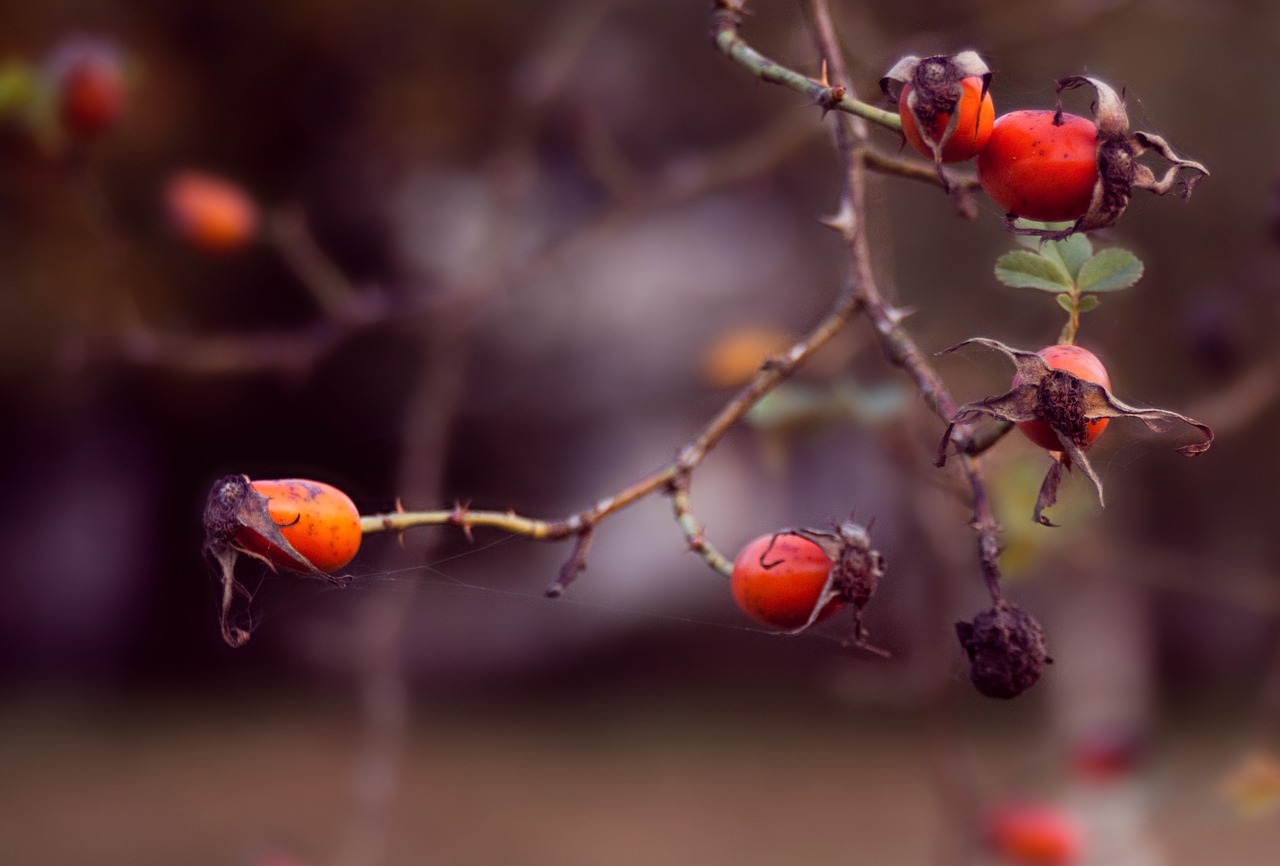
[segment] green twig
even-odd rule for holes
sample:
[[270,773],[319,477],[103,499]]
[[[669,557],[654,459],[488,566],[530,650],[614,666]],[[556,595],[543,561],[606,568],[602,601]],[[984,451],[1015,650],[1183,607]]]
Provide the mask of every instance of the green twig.
[[[745,42],[738,33],[745,7],[745,0],[716,0],[712,15],[711,32],[712,40],[721,51],[736,62],[750,70],[763,80],[790,88],[807,96],[816,104],[827,110],[836,110],[860,117],[892,130],[901,131],[901,122],[897,113],[873,106],[857,99],[840,83],[832,86],[799,73],[761,54]],[[838,82],[844,81],[841,76],[832,76]]]

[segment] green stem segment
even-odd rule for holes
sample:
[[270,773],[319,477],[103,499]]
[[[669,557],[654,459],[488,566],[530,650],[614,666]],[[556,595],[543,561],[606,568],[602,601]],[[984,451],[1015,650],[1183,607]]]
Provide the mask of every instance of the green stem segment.
[[738,32],[745,5],[744,0],[716,0],[711,22],[712,41],[725,55],[754,73],[763,80],[784,86],[806,95],[815,103],[827,110],[837,110],[851,114],[895,131],[901,131],[901,121],[897,112],[879,108],[854,98],[842,84],[831,85],[815,80],[782,65],[758,52],[744,41]]
[[1073,344],[1079,328],[1080,320],[1080,312],[1081,293],[1079,289],[1073,285],[1071,289],[1059,296],[1061,298],[1066,298],[1066,302],[1060,302],[1068,314],[1068,320],[1059,337],[1059,343],[1069,345]]

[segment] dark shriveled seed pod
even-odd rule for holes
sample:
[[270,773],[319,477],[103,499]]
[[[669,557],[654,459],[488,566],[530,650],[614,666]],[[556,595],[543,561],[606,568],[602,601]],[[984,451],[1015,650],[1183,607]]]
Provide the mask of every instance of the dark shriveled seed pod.
[[1009,699],[1019,696],[1036,683],[1041,676],[1045,665],[1053,661],[1048,655],[1042,628],[1036,619],[1015,604],[1003,601],[976,616],[972,622],[963,621],[956,623],[957,636],[970,661],[970,679],[979,692],[991,698]]

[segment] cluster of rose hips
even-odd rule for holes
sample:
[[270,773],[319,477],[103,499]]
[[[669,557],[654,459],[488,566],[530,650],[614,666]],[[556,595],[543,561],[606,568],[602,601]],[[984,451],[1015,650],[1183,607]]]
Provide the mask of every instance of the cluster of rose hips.
[[[1177,157],[1159,136],[1130,132],[1122,100],[1108,85],[1093,78],[1074,77],[1059,81],[1059,91],[1087,84],[1096,89],[1095,121],[1054,110],[1015,110],[996,119],[987,65],[972,51],[946,57],[904,58],[882,79],[882,87],[897,103],[905,141],[936,164],[945,184],[943,165],[977,158],[979,185],[1007,211],[1010,229],[1054,239],[1112,224],[1123,211],[1134,187],[1168,193],[1183,169],[1187,171],[1186,190],[1207,173],[1203,166]],[[1190,455],[1206,450],[1213,436],[1207,427],[1170,411],[1130,407],[1113,397],[1107,371],[1096,355],[1071,343],[1074,333],[1063,342],[1029,353],[982,338],[969,341],[1002,351],[1017,367],[1008,393],[961,406],[945,432],[937,461],[942,466],[955,427],[986,415],[1008,422],[1054,457],[1033,516],[1038,522],[1052,526],[1041,512],[1054,502],[1061,472],[1077,466],[1102,491],[1084,453],[1115,417],[1135,417],[1156,428],[1178,419],[1201,429],[1205,442],[1179,449]],[[220,565],[224,584],[223,631],[230,643],[248,638],[227,624],[227,612],[237,587],[233,574],[236,558],[246,554],[273,566],[318,576],[332,575],[355,555],[362,537],[359,513],[344,493],[315,481],[254,481],[234,475],[215,485],[206,513],[206,552]],[[760,536],[744,547],[733,563],[730,586],[736,603],[747,615],[774,628],[799,632],[847,607],[854,615],[848,643],[879,654],[861,620],[885,570],[884,558],[872,547],[869,530],[851,519],[826,530],[786,529]],[[1038,623],[1015,606],[1006,604],[956,627],[976,685],[984,694],[1011,698],[1035,682],[1047,657]],[[254,231],[257,219],[253,203],[233,185],[206,176],[187,173],[175,176],[168,190],[168,208],[180,233],[209,249],[232,249]],[[1160,181],[1136,157],[1153,148],[1173,164]],[[1046,223],[1074,221],[1067,230],[1021,225],[1017,219]],[[1081,300],[1077,291],[1072,300],[1073,322]]]
[[[1057,82],[1057,109],[1023,109],[996,117],[990,87],[993,74],[977,52],[967,51],[950,56],[904,57],[880,81],[885,94],[896,100],[905,141],[939,166],[976,158],[979,186],[1006,212],[1011,229],[1054,237],[1111,226],[1122,216],[1135,187],[1163,195],[1178,189],[1184,197],[1209,172],[1202,164],[1177,156],[1161,136],[1131,130],[1122,97],[1107,83],[1088,76],[1070,76]],[[1070,114],[1060,107],[1063,90],[1091,86],[1096,94],[1094,120]],[[1171,163],[1160,179],[1137,158],[1152,149]],[[1068,229],[1054,231],[1016,226],[1019,219],[1050,223],[1072,222]]]
[[[945,187],[951,184],[942,166],[976,158],[979,186],[1007,213],[1006,224],[1014,233],[1038,235],[1043,244],[1114,224],[1124,211],[1135,187],[1165,195],[1179,183],[1185,195],[1208,171],[1200,164],[1178,157],[1161,137],[1130,130],[1122,98],[1107,83],[1078,75],[1059,81],[1056,110],[1016,110],[996,118],[989,70],[977,52],[968,51],[949,56],[902,58],[881,81],[882,90],[896,102],[904,140],[935,164]],[[951,421],[940,445],[938,465],[944,464],[954,428],[985,415],[1013,424],[1027,439],[1050,452],[1054,458],[1032,517],[1050,526],[1042,511],[1055,501],[1062,472],[1076,466],[1103,492],[1084,453],[1115,417],[1134,417],[1159,430],[1176,420],[1200,429],[1205,441],[1178,449],[1189,455],[1207,450],[1213,434],[1206,426],[1171,411],[1131,407],[1113,396],[1108,372],[1096,354],[1073,344],[1076,321],[1085,301],[1096,304],[1097,297],[1084,297],[1075,285],[1090,255],[1087,241],[1075,245],[1086,253],[1070,264],[1053,248],[1069,290],[1057,298],[1072,314],[1072,326],[1061,341],[1032,354],[985,339],[968,340],[1003,352],[1017,367],[1008,393],[962,406]],[[731,584],[738,604],[749,616],[777,628],[800,631],[852,602],[856,613],[852,642],[868,648],[860,616],[883,571],[883,560],[861,533],[788,530],[754,539],[735,560]],[[1009,698],[1034,683],[1047,656],[1038,623],[1009,604],[957,626],[975,685],[986,694]],[[1066,113],[1061,106],[1062,91],[1086,85],[1095,89],[1094,120]],[[1172,164],[1159,180],[1137,157],[1153,149]],[[1132,278],[1115,277],[1111,289],[1130,284],[1142,271],[1139,263]]]

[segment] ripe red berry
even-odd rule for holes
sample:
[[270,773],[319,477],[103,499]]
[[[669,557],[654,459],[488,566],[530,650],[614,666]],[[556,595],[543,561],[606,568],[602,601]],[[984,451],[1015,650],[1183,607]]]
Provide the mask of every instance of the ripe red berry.
[[1000,806],[990,813],[987,820],[987,840],[993,850],[1007,862],[1029,866],[1066,866],[1077,861],[1082,853],[1082,832],[1076,820],[1061,807],[1048,804],[1019,803]]
[[241,525],[234,539],[247,550],[266,559],[272,564],[291,570],[333,572],[349,563],[359,550],[362,537],[359,512],[350,498],[339,489],[321,482],[299,479],[251,481],[252,489],[265,498],[271,519],[285,539],[305,561],[301,561],[251,527]]
[[1099,176],[1097,157],[1097,129],[1092,121],[1074,115],[1047,110],[1021,110],[1006,114],[997,119],[987,142],[978,155],[977,166],[978,179],[985,192],[1011,216],[1046,222],[1076,220],[1089,210]]
[[[818,544],[799,535],[783,532],[763,535],[746,544],[735,560],[731,580],[732,593],[738,606],[751,617],[765,624],[784,629],[797,629],[808,623],[827,583],[833,562]],[[842,600],[832,599],[825,606],[817,619],[824,619],[834,614],[844,606]]]
[[239,186],[223,178],[199,172],[187,170],[175,173],[168,181],[164,193],[166,210],[174,229],[181,237],[195,246],[211,252],[227,252],[241,247],[251,239],[257,230],[259,220],[258,209],[251,197]]
[[[1109,390],[1111,386],[1108,374],[1102,362],[1091,352],[1076,345],[1058,344],[1041,349],[1037,353],[1051,369],[1066,371],[1083,380],[1098,384]],[[1051,451],[1062,451],[1062,444],[1046,420],[1019,421],[1016,426],[1029,440],[1041,447]],[[1110,422],[1108,418],[1085,421],[1084,439],[1079,444],[1083,447],[1094,442]],[[1015,388],[1023,383],[1020,376],[1015,376],[1013,382]]]
[[[942,141],[953,114],[958,112],[958,118],[950,136],[940,148],[940,161],[944,163],[962,162],[971,158],[985,147],[992,133],[994,116],[993,101],[990,92],[984,92],[984,79],[980,76],[969,76],[958,82],[961,94],[955,110],[939,110],[932,115],[931,134],[934,141]],[[902,88],[898,105],[903,135],[915,150],[929,159],[935,158],[933,152],[924,139],[916,116],[910,106],[914,86],[909,83]]]
[[124,113],[127,101],[127,84],[123,61],[119,52],[111,43],[96,40],[78,39],[67,43],[57,51],[52,62],[59,116],[65,129],[74,136],[95,137],[108,131],[116,125]]

